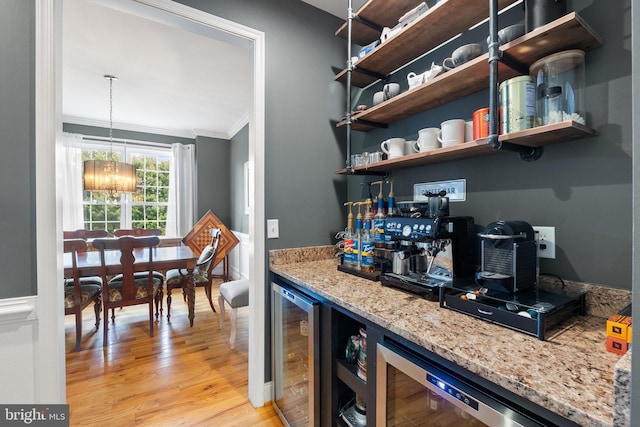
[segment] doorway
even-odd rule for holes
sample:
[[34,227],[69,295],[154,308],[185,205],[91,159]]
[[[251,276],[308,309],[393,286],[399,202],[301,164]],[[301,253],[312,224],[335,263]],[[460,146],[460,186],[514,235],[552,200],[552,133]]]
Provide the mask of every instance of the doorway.
[[[155,19],[176,26],[196,26],[198,31],[211,34],[217,32],[227,38],[231,37],[252,45],[253,70],[252,89],[253,106],[248,119],[249,141],[248,194],[252,202],[249,207],[249,275],[251,279],[250,298],[252,309],[249,313],[249,365],[248,380],[249,400],[254,407],[264,406],[265,401],[270,400],[268,388],[264,385],[265,372],[264,365],[265,355],[264,326],[265,304],[266,298],[263,286],[257,286],[266,276],[265,264],[264,211],[264,156],[265,78],[264,33],[183,5],[169,0],[114,0],[106,1],[96,0],[107,6],[148,19]],[[54,18],[53,38],[59,42],[54,49],[54,56],[61,57],[61,51],[59,43],[63,22],[59,12]],[[55,94],[62,94],[62,80],[58,74],[55,79]],[[58,124],[57,128],[61,129],[61,111],[55,111],[55,117]],[[63,6],[63,0],[54,0],[55,7],[59,9]],[[60,145],[61,134],[58,130],[56,146]],[[58,99],[56,109],[60,110]],[[53,335],[60,335],[57,330]],[[64,313],[59,313],[61,319]]]

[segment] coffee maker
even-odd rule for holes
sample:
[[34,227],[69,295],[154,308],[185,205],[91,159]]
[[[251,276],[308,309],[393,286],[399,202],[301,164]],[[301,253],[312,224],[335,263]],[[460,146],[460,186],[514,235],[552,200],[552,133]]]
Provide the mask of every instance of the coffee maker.
[[488,225],[483,232],[479,234],[481,241],[481,271],[475,275],[477,284],[484,288],[509,294],[515,294],[534,287],[537,283],[539,268],[538,264],[537,247],[533,227],[525,221],[499,221]]
[[383,286],[395,287],[414,293],[431,300],[439,300],[439,286],[448,285],[457,280],[473,281],[475,270],[475,244],[474,219],[469,216],[457,216],[439,215],[439,213],[449,213],[441,210],[434,217],[432,208],[430,215],[428,203],[414,202],[399,203],[401,216],[387,217],[385,225],[385,234],[388,242],[387,249],[377,255],[386,260],[382,264],[382,273],[380,279]]

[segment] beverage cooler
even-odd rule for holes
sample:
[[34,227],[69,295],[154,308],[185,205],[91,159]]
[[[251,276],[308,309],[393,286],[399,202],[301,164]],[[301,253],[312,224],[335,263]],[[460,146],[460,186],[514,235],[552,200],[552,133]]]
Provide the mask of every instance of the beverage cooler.
[[274,396],[273,405],[285,425],[293,427],[319,425],[319,322],[319,303],[295,290],[272,283],[273,377]]
[[484,387],[470,379],[468,375],[453,372],[395,342],[386,341],[377,344],[376,391],[376,415],[377,425],[392,427],[397,426],[473,427],[480,426],[498,427],[503,426],[541,426],[576,425],[548,411],[520,398],[517,404],[514,396],[507,396],[508,392],[502,389]]

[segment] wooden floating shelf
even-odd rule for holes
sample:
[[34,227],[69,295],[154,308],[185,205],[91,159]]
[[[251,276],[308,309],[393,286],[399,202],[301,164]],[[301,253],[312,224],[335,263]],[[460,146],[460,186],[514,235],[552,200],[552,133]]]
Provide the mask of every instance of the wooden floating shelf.
[[[573,12],[550,23],[536,29],[511,42],[500,46],[500,50],[505,52],[522,64],[527,67],[540,58],[559,51],[570,49],[590,50],[598,47],[603,44],[602,40],[581,17]],[[354,64],[356,68],[352,73],[352,85],[359,87],[364,87],[377,81],[376,77],[358,71],[359,66],[370,71],[385,75],[401,67],[409,61],[399,62],[405,59],[396,60],[391,53],[378,53],[396,37],[394,36]],[[334,80],[346,82],[346,69],[335,76]],[[412,27],[411,25],[396,36],[401,35]],[[405,45],[412,46],[411,41],[407,41]],[[401,50],[401,46],[396,46],[395,50]],[[376,61],[367,59],[372,56]],[[488,54],[483,57],[488,61]],[[500,75],[501,80],[507,79]],[[453,0],[448,0],[444,5]],[[398,52],[397,56],[402,57]]]
[[[488,86],[490,70],[487,53],[466,63],[461,66],[440,75],[428,82],[406,91],[391,99],[352,116],[352,130],[365,131],[376,129],[373,125],[361,122],[359,120],[383,124],[391,124],[410,117],[487,88]],[[499,62],[499,75],[506,79],[519,75],[519,73]],[[346,121],[342,120],[336,126],[341,127],[346,125]]]
[[[411,10],[421,4],[422,0],[369,0],[355,12],[355,15],[382,28],[387,27],[392,28],[398,24],[398,18],[402,17],[405,13]],[[366,25],[359,21],[354,20],[352,24],[352,42],[361,46],[366,46],[375,40],[380,38],[381,33]],[[348,38],[348,25],[346,21],[335,33],[336,36],[346,39]]]
[[[360,171],[387,172],[403,168],[408,168],[430,164],[456,160],[488,154],[496,153],[501,151],[492,149],[487,142],[487,138],[473,141],[433,150],[423,153],[416,153],[397,158],[363,166],[357,166],[352,169],[356,172]],[[590,137],[598,134],[595,130],[575,122],[567,121],[559,123],[541,126],[523,131],[500,135],[498,140],[531,147],[542,146],[564,141]],[[334,171],[335,174],[347,174],[346,168]]]
[[[391,99],[352,116],[352,130],[369,131],[377,128],[366,122],[379,123],[388,125],[489,87],[489,75],[488,52],[452,70],[439,75],[433,80],[406,91]],[[575,12],[573,12],[500,47],[527,67],[540,58],[564,49],[576,48],[584,50],[592,49],[602,45],[602,41]],[[500,61],[498,73],[501,82],[520,74]],[[346,125],[346,121],[342,120],[336,126],[341,127]],[[358,122],[359,118],[365,122]]]
[[[372,52],[355,62],[356,72],[352,73],[352,84],[359,87],[363,87],[376,81],[376,78],[356,71],[359,68],[374,72],[380,75],[385,75],[390,73],[454,37],[460,33],[462,29],[467,29],[487,18],[489,14],[489,1],[448,0],[430,7],[426,12],[400,31],[375,48]],[[498,6],[500,10],[514,3],[517,0],[498,0]],[[340,81],[346,81],[346,71],[342,71],[334,79]],[[396,15],[396,21],[402,15]]]

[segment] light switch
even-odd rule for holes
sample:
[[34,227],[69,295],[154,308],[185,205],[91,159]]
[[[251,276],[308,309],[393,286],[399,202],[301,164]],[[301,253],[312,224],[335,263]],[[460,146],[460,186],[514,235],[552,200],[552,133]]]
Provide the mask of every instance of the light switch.
[[278,219],[268,219],[267,222],[267,238],[270,239],[274,239],[279,238],[279,224]]

